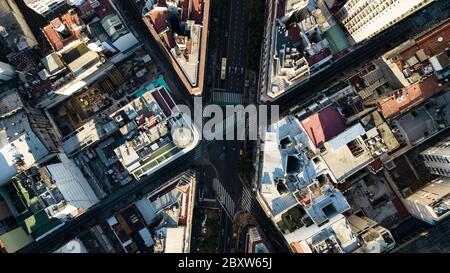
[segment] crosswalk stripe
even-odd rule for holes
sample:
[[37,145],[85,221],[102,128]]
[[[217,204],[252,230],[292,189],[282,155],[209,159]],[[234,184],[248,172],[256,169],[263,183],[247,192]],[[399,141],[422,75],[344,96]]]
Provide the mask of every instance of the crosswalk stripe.
[[244,212],[249,212],[251,211],[252,199],[250,192],[246,189],[244,188],[242,197],[241,206],[242,210],[246,211]]
[[234,202],[224,187],[219,183],[221,182],[217,182],[213,184],[215,188],[217,193],[217,199],[221,205],[225,210],[230,218],[232,219],[234,215],[235,210],[235,206]]
[[217,103],[234,104],[242,104],[243,102],[243,95],[239,93],[227,92],[223,92],[213,91],[212,96],[212,98],[213,102]]

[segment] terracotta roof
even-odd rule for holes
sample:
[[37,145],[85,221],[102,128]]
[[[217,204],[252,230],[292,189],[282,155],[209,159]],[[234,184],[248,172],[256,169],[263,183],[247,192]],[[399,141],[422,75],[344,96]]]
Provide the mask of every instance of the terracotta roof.
[[[425,54],[428,56],[432,56],[444,51],[447,48],[450,41],[450,20],[445,23],[431,31],[428,32],[416,39],[416,47],[412,47],[400,53],[401,57],[405,60],[413,56],[419,48],[424,50]],[[440,37],[442,40],[440,43],[438,40]]]
[[44,34],[52,47],[56,52],[64,47],[64,45],[62,41],[57,33],[54,29],[53,25],[55,25],[54,22],[56,20],[60,21],[59,20],[59,18],[52,20],[53,23],[50,24],[44,27],[43,30]]
[[167,19],[168,15],[167,10],[152,9],[146,16],[150,19],[150,21],[154,28],[157,33],[160,33],[168,27]]
[[295,243],[291,243],[291,247],[295,253],[305,253],[303,249],[298,242],[293,242]]
[[[45,26],[43,29],[44,34],[47,38],[50,44],[55,51],[59,51],[66,45],[75,39],[79,38],[81,35],[81,27],[83,23],[77,13],[72,10],[66,13],[60,18],[56,18],[51,21],[49,25]],[[70,33],[70,37],[64,39],[56,30],[61,27],[64,26]]]
[[378,107],[385,119],[394,117],[415,105],[432,96],[441,90],[441,88],[439,88],[437,79],[434,75],[429,77],[422,82],[417,83],[407,88],[402,89],[394,91],[390,96],[378,99]]
[[346,129],[346,125],[344,119],[340,113],[333,107],[329,107],[317,113],[316,113],[305,119],[301,123],[308,135],[317,148],[325,142],[328,141],[342,132]]
[[[450,19],[447,22],[434,29],[415,39],[415,44],[407,49],[399,53],[400,58],[398,60],[394,61],[401,70],[405,66],[405,62],[410,58],[416,55],[419,50],[423,50],[424,54],[430,57],[440,53],[446,50],[450,42]],[[442,39],[442,41],[438,40]]]

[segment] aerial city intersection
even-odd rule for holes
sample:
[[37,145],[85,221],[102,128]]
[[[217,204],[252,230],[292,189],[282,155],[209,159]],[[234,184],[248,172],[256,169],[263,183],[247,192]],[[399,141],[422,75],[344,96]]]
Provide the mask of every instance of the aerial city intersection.
[[[291,258],[296,253],[450,253],[450,4],[446,0],[42,0],[1,0],[0,5],[0,253],[151,253],[176,253],[184,255],[173,264],[180,269],[249,268],[271,270],[273,261],[268,254],[284,253]],[[193,258],[189,253],[215,253],[239,255],[219,261]]]

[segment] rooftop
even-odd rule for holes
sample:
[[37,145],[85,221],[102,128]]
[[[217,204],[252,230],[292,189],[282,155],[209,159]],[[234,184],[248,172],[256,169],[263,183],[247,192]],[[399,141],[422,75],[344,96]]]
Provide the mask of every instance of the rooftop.
[[[144,222],[141,215],[137,209],[136,206],[132,205],[121,212],[112,217],[107,220],[107,222],[113,231],[116,237],[121,244],[123,248],[126,253],[147,252],[152,247],[154,243],[151,237],[150,231],[149,231]],[[136,240],[136,235],[139,235],[144,243],[140,245],[140,242]]]
[[411,195],[407,197],[408,202],[415,203],[419,203],[425,206],[430,207],[433,211],[433,217],[442,219],[450,214],[450,177],[441,176],[416,191]]
[[70,10],[59,18],[59,17],[52,20],[49,25],[45,26],[42,30],[47,39],[54,50],[57,51],[61,50],[67,44],[76,39],[80,38],[82,30],[84,27],[84,23],[79,17],[75,10]]
[[386,97],[380,98],[378,101],[378,106],[384,118],[394,118],[400,114],[405,112],[442,90],[443,89],[439,87],[437,79],[435,76],[429,76],[424,80],[406,88],[394,91],[393,93]]
[[350,208],[342,194],[333,186],[336,182],[332,173],[320,155],[314,154],[307,136],[302,129],[299,121],[291,115],[268,127],[262,149],[262,157],[260,188],[261,195],[271,212],[272,219],[283,232],[288,242],[297,242],[308,238],[339,219],[342,214]]
[[320,147],[324,142],[328,141],[339,134],[345,130],[346,126],[345,122],[342,116],[337,109],[332,107],[329,107],[317,113],[316,113],[305,119],[301,121],[303,128],[307,131],[308,135],[315,145],[316,147]]
[[359,122],[324,144],[324,149],[327,151],[322,155],[324,160],[337,180],[341,182],[360,169],[366,166],[374,160],[366,144],[362,139],[362,136],[366,134],[366,132]]
[[[161,185],[156,189],[120,213],[109,219],[108,222],[111,227],[127,252],[133,251],[163,253],[186,253],[190,252],[190,241],[196,182],[194,173],[188,170]],[[134,232],[138,232],[144,239],[147,242],[146,247],[139,246],[134,238],[129,235]]]
[[175,70],[191,94],[196,95],[200,94],[203,90],[204,72],[205,67],[206,51],[205,47],[207,38],[209,14],[209,1],[199,0],[185,0],[181,1],[167,0],[164,1],[152,0],[146,2],[142,12],[144,21],[151,33],[160,44]]
[[122,61],[133,53],[140,46],[139,42],[122,19],[110,0],[103,0],[99,1],[84,1],[78,9],[71,9],[60,17],[53,20],[42,30],[55,51],[42,60],[45,69],[39,72],[37,81],[46,83],[45,87],[39,89],[47,89],[37,97],[39,108],[50,108],[72,96],[105,75],[112,69],[113,65]]
[[[124,167],[138,179],[173,159],[194,148],[197,144],[196,130],[191,123],[190,118],[183,114],[179,115],[172,112],[176,104],[169,93],[163,85],[153,89],[147,89],[136,96],[138,97],[111,116],[118,127],[121,134],[125,137],[126,141],[124,144],[115,149],[115,153]],[[172,128],[181,127],[190,129],[186,131],[189,135],[189,141],[182,146],[178,146],[178,143],[170,133]]]
[[279,0],[273,2],[276,13],[271,17],[266,30],[265,57],[266,58],[262,73],[266,74],[263,83],[263,96],[270,100],[280,96],[292,87],[305,80],[318,71],[326,67],[332,63],[334,55],[340,53],[349,47],[348,41],[340,26],[336,24],[326,5],[320,1],[291,1]]

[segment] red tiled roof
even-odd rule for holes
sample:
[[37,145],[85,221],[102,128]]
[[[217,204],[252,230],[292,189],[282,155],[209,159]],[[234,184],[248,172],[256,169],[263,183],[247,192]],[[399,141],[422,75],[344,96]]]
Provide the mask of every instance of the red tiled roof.
[[369,166],[374,173],[377,173],[383,169],[383,164],[382,162],[379,158],[377,159],[370,164]]
[[[64,46],[63,42],[62,42],[57,33],[54,29],[51,23],[43,28],[43,30],[44,34],[51,45],[53,49],[57,51],[63,48]],[[60,19],[58,18],[57,18],[58,20]],[[53,19],[52,23],[54,21]]]
[[146,16],[150,19],[150,21],[154,28],[157,33],[160,33],[168,27],[167,19],[168,15],[167,10],[152,9]]
[[378,99],[378,107],[385,119],[386,118],[391,118],[401,113],[412,106],[417,104],[430,97],[440,91],[437,79],[434,75],[429,77],[422,82],[417,83],[407,88],[402,89],[394,91],[390,96]]
[[79,38],[81,33],[81,29],[82,28],[78,27],[82,25],[82,22],[78,15],[75,13],[67,13],[62,16],[63,20],[68,27],[71,32],[73,38]]
[[[55,51],[59,51],[66,45],[75,39],[80,37],[81,33],[81,29],[80,27],[83,23],[77,13],[72,10],[63,15],[61,18],[56,18],[51,21],[49,25],[45,26],[42,31],[43,31],[50,44]],[[56,29],[62,26],[63,25],[70,31],[71,35],[69,38],[64,39],[57,33]]]
[[329,107],[301,121],[302,126],[303,126],[312,142],[318,147],[327,141],[338,135],[346,129],[346,125],[344,119],[340,113],[333,107]]
[[[400,54],[403,60],[405,60],[411,57],[416,53],[418,49],[423,49],[427,56],[432,56],[444,51],[447,48],[450,41],[450,20],[445,23],[431,31],[428,32],[421,36],[416,39],[416,46],[410,48],[404,51]],[[438,41],[439,38],[443,38],[441,42]]]

